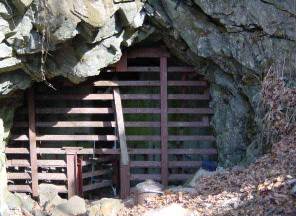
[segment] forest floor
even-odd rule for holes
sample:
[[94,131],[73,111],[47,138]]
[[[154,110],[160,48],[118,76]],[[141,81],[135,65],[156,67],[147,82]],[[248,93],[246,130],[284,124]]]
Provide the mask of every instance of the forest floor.
[[181,192],[173,193],[168,191],[163,195],[149,200],[143,205],[139,205],[129,208],[125,208],[120,215],[133,216],[143,215],[149,210],[162,207],[174,203],[181,204],[184,208],[192,210],[195,215],[296,215],[296,199],[292,192],[293,187],[296,185],[296,136],[292,136],[284,139],[280,142],[273,145],[272,152],[260,158],[254,163],[245,169],[236,168],[217,173],[212,176],[204,177],[200,179],[197,187],[195,188],[196,192],[192,194]]

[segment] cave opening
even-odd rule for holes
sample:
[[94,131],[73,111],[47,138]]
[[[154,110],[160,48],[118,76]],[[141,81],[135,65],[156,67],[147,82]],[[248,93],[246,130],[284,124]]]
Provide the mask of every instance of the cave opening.
[[[210,101],[209,84],[196,69],[183,63],[173,56],[163,47],[138,47],[125,51],[121,59],[117,64],[105,69],[99,76],[92,77],[77,86],[62,78],[56,78],[50,81],[56,89],[50,88],[41,83],[35,85],[26,92],[26,103],[16,112],[11,140],[6,149],[7,161],[8,189],[15,192],[28,193],[38,197],[39,185],[44,184],[53,184],[63,197],[69,197],[76,194],[89,199],[118,196],[124,197],[130,192],[130,188],[143,180],[152,179],[166,185],[175,185],[184,184],[203,165],[216,167],[217,163],[217,153],[214,134],[210,124],[212,112],[209,106]],[[122,131],[127,144],[128,154],[128,164],[122,165],[122,147],[121,143]],[[123,118],[120,129],[119,121],[120,111]],[[119,96],[120,106],[116,102],[116,92]]]

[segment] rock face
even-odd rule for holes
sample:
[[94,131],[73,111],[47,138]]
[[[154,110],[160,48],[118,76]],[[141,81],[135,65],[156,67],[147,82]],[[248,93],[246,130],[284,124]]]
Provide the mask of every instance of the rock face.
[[[55,76],[63,76],[76,83],[99,73],[102,68],[114,63],[120,59],[123,47],[130,46],[152,35],[163,41],[171,52],[186,62],[195,66],[210,81],[212,101],[211,105],[215,113],[211,122],[216,135],[220,166],[230,166],[252,160],[266,150],[263,146],[261,133],[260,92],[262,78],[271,65],[279,65],[280,72],[290,85],[295,81],[296,37],[296,13],[294,0],[279,1],[273,0],[223,0],[188,0],[184,1],[174,0],[121,1],[105,0],[94,1],[90,0],[50,0],[46,1],[30,0],[14,0],[10,1],[0,0],[0,104],[0,118],[4,123],[4,141],[8,136],[14,109],[21,100],[5,103],[1,102],[20,89],[27,89],[35,81],[43,81]],[[3,170],[4,156],[3,150],[5,142],[0,140],[0,171],[1,179],[6,178]],[[4,181],[0,180],[0,193]]]

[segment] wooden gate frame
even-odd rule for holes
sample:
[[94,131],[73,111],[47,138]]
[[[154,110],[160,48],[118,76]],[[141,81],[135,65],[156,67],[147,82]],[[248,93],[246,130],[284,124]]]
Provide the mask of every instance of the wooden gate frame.
[[[161,47],[162,48],[146,48],[136,49],[128,52],[124,52],[121,59],[117,64],[116,69],[117,72],[124,72],[128,70],[127,59],[138,58],[160,58],[160,96],[161,96],[160,100],[161,108],[160,106],[161,111],[160,115],[161,115],[160,127],[161,131],[161,181],[164,186],[168,186],[168,96],[167,89],[168,85],[167,74],[167,60],[170,56],[170,53],[167,52],[166,49]],[[130,184],[128,179],[128,186],[123,186],[128,188],[129,191]]]

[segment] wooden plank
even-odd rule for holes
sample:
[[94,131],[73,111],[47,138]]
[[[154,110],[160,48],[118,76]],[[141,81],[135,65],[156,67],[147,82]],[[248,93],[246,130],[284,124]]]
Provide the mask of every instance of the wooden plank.
[[195,67],[187,66],[171,66],[173,67],[168,67],[168,72],[186,72],[184,73],[189,72],[195,72],[197,71],[193,68]]
[[187,86],[202,87],[207,87],[207,82],[205,81],[168,81],[168,86]]
[[30,167],[30,164],[29,160],[21,159],[10,159],[12,160],[7,160],[6,162],[6,166],[9,167]]
[[161,136],[155,135],[130,135],[126,137],[127,139],[127,141],[161,141]]
[[161,56],[160,61],[160,78],[161,86],[160,90],[161,98],[161,118],[160,122],[161,128],[161,180],[163,185],[166,186],[168,185],[168,155],[167,151],[168,147],[168,90],[167,69],[167,58],[163,56]]
[[169,114],[213,114],[213,110],[209,108],[169,108],[168,111]]
[[92,172],[86,172],[82,174],[82,177],[83,179],[92,177],[104,175],[112,172],[112,170],[108,169],[102,169],[104,170],[99,170]]
[[178,180],[181,181],[185,181],[191,178],[192,178],[193,174],[173,174],[169,175],[169,180],[171,181],[176,180],[174,181]]
[[155,181],[160,181],[161,179],[161,175],[159,174],[131,174],[131,180],[136,180],[143,181],[148,179],[157,180]]
[[43,155],[50,154],[65,154],[65,150],[64,150],[60,148],[37,148],[37,153],[40,154],[45,154]]
[[214,136],[200,135],[192,135],[188,136],[184,135],[170,135],[168,139],[170,141],[215,141],[215,137]]
[[165,50],[167,49],[163,48],[136,48],[138,49],[130,50],[128,53],[128,58],[153,58],[166,57],[170,57],[170,53]]
[[162,111],[158,108],[123,108],[123,113],[126,114],[160,114],[160,111]]
[[37,114],[112,114],[113,112],[114,111],[110,108],[103,108],[97,107],[99,108],[37,108],[36,111]]
[[128,150],[129,154],[134,155],[140,154],[138,155],[145,154],[161,154],[161,150],[159,149],[143,149],[137,148],[135,149],[130,149]]
[[113,95],[111,94],[103,94],[96,93],[98,94],[69,94],[51,95],[38,95],[36,98],[36,100],[77,100],[81,101],[96,100],[113,100]]
[[35,105],[34,92],[33,88],[29,88],[27,97],[28,105],[28,111],[29,117],[28,115],[29,123],[29,140],[30,146],[29,144],[30,154],[31,176],[31,181],[32,181],[31,185],[32,189],[32,196],[37,198],[38,194],[38,177],[37,158],[37,154],[36,150],[37,146],[36,134],[35,115]]
[[125,122],[125,126],[128,127],[160,127],[160,122],[150,122],[142,121],[144,122],[136,121],[132,121],[128,122]]
[[160,95],[158,94],[122,94],[121,97],[122,100],[160,100]]
[[29,180],[31,179],[31,175],[28,173],[22,172],[24,173],[16,173],[8,172],[7,175],[7,179],[12,180]]
[[26,148],[10,148],[6,147],[5,150],[5,154],[28,154],[30,153],[28,149]]
[[210,126],[208,122],[201,121],[193,122],[181,122],[175,121],[172,121],[168,122],[168,127],[208,127]]
[[87,192],[88,191],[102,188],[112,186],[112,181],[108,180],[103,180],[103,181],[98,183],[92,184],[87,185],[83,186],[83,192]]
[[121,99],[120,95],[119,88],[114,88],[113,90],[115,114],[117,126],[117,132],[120,144],[120,193],[122,198],[126,198],[129,194],[130,187],[129,178],[129,170],[130,172],[129,163],[129,155],[128,153],[126,139],[127,141],[125,130],[123,113]]
[[37,139],[39,141],[116,141],[117,139],[117,137],[113,135],[40,135],[42,136],[38,136]]
[[202,161],[169,161],[169,168],[185,168],[183,167],[190,168],[198,168],[202,165]]
[[142,66],[130,66],[129,68],[128,66],[126,72],[158,72],[160,71],[160,67],[156,67]]
[[38,160],[37,163],[38,167],[66,167],[66,162],[63,160],[58,160],[54,159],[56,160]]
[[103,80],[105,81],[97,81],[93,83],[94,86],[101,87],[111,87],[128,86],[149,86],[153,87],[161,85],[159,81],[151,81],[153,80],[147,81],[109,81]]
[[169,149],[168,152],[169,154],[182,155],[198,154],[203,155],[213,155],[217,154],[217,149],[213,148],[197,148],[195,149],[191,148],[187,148],[189,149]]
[[114,127],[116,126],[115,121],[57,121],[55,122],[37,122],[36,125],[38,127],[45,127],[62,128],[71,128],[90,127]]
[[66,174],[62,173],[38,173],[38,176],[39,180],[55,180],[66,181],[67,179],[67,178]]
[[7,187],[10,192],[26,193],[32,193],[32,189],[31,189],[30,185],[8,185]]
[[[115,155],[120,154],[120,149],[103,148],[97,148],[99,149],[95,149],[95,154],[104,155]],[[83,148],[83,149],[77,152],[77,154],[93,154],[94,152],[93,153],[93,148]]]
[[168,97],[169,100],[208,100],[210,99],[210,95],[208,94],[169,94]]
[[130,166],[130,167],[143,168],[160,168],[161,166],[161,162],[157,161],[131,161]]

